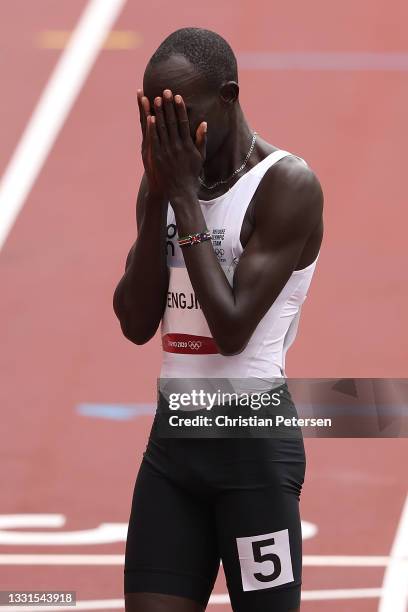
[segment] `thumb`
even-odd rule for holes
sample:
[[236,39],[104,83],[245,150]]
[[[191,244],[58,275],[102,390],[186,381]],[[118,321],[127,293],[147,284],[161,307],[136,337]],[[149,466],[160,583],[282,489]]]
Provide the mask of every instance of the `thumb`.
[[197,127],[196,135],[195,144],[200,153],[204,162],[206,155],[207,132],[207,122],[203,122]]

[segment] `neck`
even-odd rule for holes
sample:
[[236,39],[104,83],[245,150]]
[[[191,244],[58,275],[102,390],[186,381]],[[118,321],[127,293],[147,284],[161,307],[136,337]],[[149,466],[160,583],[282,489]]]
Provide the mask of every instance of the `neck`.
[[217,181],[227,179],[232,175],[235,170],[241,166],[250,148],[253,136],[253,132],[249,126],[240,107],[237,104],[237,110],[232,119],[229,128],[228,134],[211,157],[207,158],[203,168],[203,178],[206,183],[211,185]]

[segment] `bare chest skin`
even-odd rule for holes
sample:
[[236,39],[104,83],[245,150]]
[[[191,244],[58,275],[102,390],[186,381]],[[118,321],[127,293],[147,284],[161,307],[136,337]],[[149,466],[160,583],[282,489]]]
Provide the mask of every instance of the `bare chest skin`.
[[[305,246],[295,269],[300,270],[311,264],[316,258],[321,245],[323,234],[323,223],[321,223],[310,236]],[[256,192],[246,211],[241,229],[240,240],[242,247],[245,248],[250,238],[255,226],[254,214],[257,198],[256,200]],[[257,146],[251,159],[252,163],[247,165],[247,170],[249,170],[267,156],[279,148],[271,145],[258,137]],[[222,185],[217,189],[209,191],[204,189],[200,189],[198,197],[203,200],[209,200],[223,195],[238,180],[239,176],[235,181],[231,181],[228,185]]]

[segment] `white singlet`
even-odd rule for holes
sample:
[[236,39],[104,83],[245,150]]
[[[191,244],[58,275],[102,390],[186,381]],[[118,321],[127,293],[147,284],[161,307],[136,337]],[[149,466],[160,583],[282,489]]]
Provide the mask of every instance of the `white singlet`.
[[[272,305],[260,321],[244,350],[237,355],[223,356],[218,351],[191,284],[182,253],[177,241],[178,237],[174,211],[169,204],[167,219],[167,262],[169,269],[169,284],[166,305],[161,327],[163,356],[160,378],[192,379],[196,378],[257,379],[256,388],[253,384],[251,390],[262,391],[271,389],[271,380],[285,377],[285,354],[296,336],[302,304],[306,297],[320,252],[313,263],[301,270],[294,271]],[[240,234],[245,213],[264,174],[272,165],[291,153],[279,149],[269,155],[242,176],[225,194],[208,201],[198,200],[208,228],[212,235],[212,246],[231,286],[234,272],[243,250],[240,240]]]

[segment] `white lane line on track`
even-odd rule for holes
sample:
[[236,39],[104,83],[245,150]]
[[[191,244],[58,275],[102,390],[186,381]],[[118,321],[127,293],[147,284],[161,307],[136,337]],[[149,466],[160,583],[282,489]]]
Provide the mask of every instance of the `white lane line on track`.
[[3,565],[104,565],[108,566],[123,565],[125,560],[124,555],[120,554],[32,554],[0,554],[0,566]]
[[407,495],[389,557],[395,562],[388,565],[384,574],[383,585],[383,592],[379,607],[377,612],[406,612],[408,601],[408,567],[405,561],[408,557],[408,497]]
[[[118,554],[0,554],[0,565],[104,565],[109,566],[122,565],[124,562],[124,555]],[[303,560],[303,566],[316,567],[326,566],[335,567],[385,567],[395,565],[405,567],[408,572],[408,557],[395,559],[397,558],[382,556],[336,556],[304,555]]]
[[404,559],[396,559],[386,556],[335,556],[313,555],[303,556],[303,565],[306,566],[317,567],[321,566],[340,567],[384,567],[395,564],[393,563],[404,564],[408,569],[408,556]]
[[[301,599],[304,601],[334,600],[378,598],[381,594],[381,589],[375,588],[357,588],[355,589],[342,589],[324,590],[302,591]],[[210,597],[210,604],[217,605],[228,604],[230,600],[228,594],[215,594]]]
[[240,69],[266,70],[294,70],[317,71],[399,71],[403,72],[408,71],[408,53],[404,52],[323,52],[319,51],[291,52],[253,52],[249,51],[237,53],[238,65]]
[[50,514],[25,514],[0,514],[0,529],[9,529],[35,527],[61,527],[65,525],[66,521],[65,515],[56,513]]
[[[77,545],[96,544],[120,542],[126,542],[127,523],[102,523],[90,529],[59,531],[26,531],[30,527],[65,527],[66,517],[62,514],[28,514],[0,515],[0,545],[22,546]],[[302,536],[303,540],[313,537],[318,531],[317,526],[309,522],[302,521]],[[27,528],[22,532],[16,529]]]
[[381,589],[377,588],[356,588],[354,589],[343,589],[304,591],[303,590],[301,599],[305,601],[332,600],[343,600],[366,599],[377,598],[381,596]]
[[[345,599],[357,599],[378,598],[381,594],[381,589],[370,588],[362,589],[348,589],[305,591],[302,594],[302,601],[334,600]],[[111,599],[109,600],[81,600],[76,602],[75,609],[80,610],[124,610],[124,599]],[[230,602],[228,594],[212,594],[208,603],[211,605],[224,605]],[[19,605],[17,609],[21,612],[49,612],[53,609],[49,606],[25,606]],[[16,606],[1,606],[2,612],[15,612]],[[73,606],[58,606],[58,612],[72,611]]]
[[66,48],[62,54],[47,83],[23,133],[3,176],[0,186],[0,251],[4,244],[25,201],[40,172],[49,153],[113,25],[127,0],[89,0],[72,35]]

